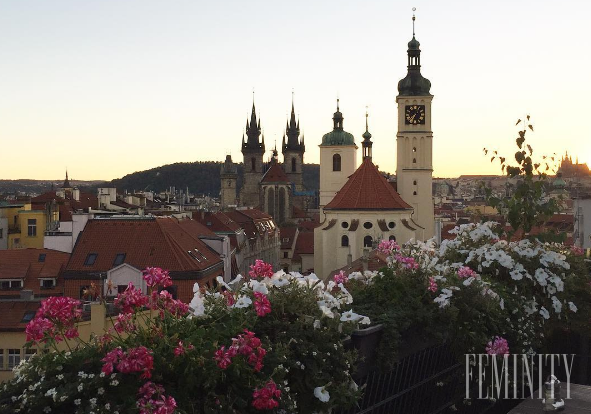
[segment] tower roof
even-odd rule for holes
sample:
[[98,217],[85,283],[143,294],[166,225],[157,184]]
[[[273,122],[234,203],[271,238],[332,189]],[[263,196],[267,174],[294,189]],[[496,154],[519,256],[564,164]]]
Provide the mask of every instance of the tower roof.
[[326,210],[401,210],[412,209],[412,207],[404,201],[378,170],[371,160],[371,158],[365,158],[359,168],[351,175],[346,183],[330,202],[323,208]]
[[69,181],[68,174],[67,170],[66,169],[66,174],[64,182],[61,188],[67,189],[72,188]]
[[408,48],[407,52],[408,56],[408,72],[405,78],[399,81],[398,86],[399,95],[404,96],[431,96],[430,92],[431,82],[427,79],[423,77],[420,71],[420,44],[415,36],[414,27],[415,17],[413,12],[413,36],[411,40],[408,44]]
[[252,112],[251,110],[250,123],[247,119],[246,126],[246,130],[247,140],[244,144],[244,136],[243,138],[242,151],[249,151],[264,152],[264,136],[261,143],[258,139],[261,135],[260,116],[258,120],[257,119],[255,111],[255,105],[253,99]]
[[350,133],[344,131],[343,126],[343,116],[339,108],[339,99],[337,99],[337,110],[333,116],[333,120],[334,126],[332,131],[328,133],[323,136],[321,146],[351,145],[355,145],[354,136]]
[[261,180],[261,183],[288,183],[291,182],[281,167],[277,162],[271,162],[271,166],[265,173]]

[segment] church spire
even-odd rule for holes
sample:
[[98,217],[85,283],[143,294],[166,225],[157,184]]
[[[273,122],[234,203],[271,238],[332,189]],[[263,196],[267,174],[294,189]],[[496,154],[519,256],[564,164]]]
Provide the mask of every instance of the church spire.
[[303,148],[299,141],[300,131],[299,122],[296,118],[295,114],[294,95],[292,91],[292,105],[291,109],[290,118],[286,125],[286,129],[285,134],[287,137],[287,142],[283,145],[282,150],[283,153],[290,150],[293,151],[303,152]]
[[373,144],[371,140],[372,135],[371,134],[368,130],[368,115],[367,106],[366,109],[366,130],[363,134],[362,136],[364,139],[362,143],[363,157],[364,160],[367,159],[371,160],[372,156],[372,144]]
[[343,119],[344,119],[339,107],[340,101],[339,97],[338,99],[337,97],[337,111],[334,113],[333,118],[334,130],[337,130],[342,131],[343,129]]
[[250,122],[247,118],[246,126],[246,130],[247,140],[245,144],[243,136],[243,150],[258,150],[256,151],[264,150],[264,138],[262,143],[258,140],[261,135],[260,115],[257,120],[255,105],[253,96],[253,101],[251,113],[250,118]]
[[68,188],[72,188],[70,184],[68,176],[68,172],[66,168],[65,180],[62,186],[62,188],[66,189]]
[[430,89],[431,85],[430,81],[422,76],[420,72],[421,65],[420,62],[420,56],[421,52],[419,43],[415,36],[415,14],[416,8],[413,8],[412,25],[413,23],[413,36],[411,40],[408,44],[408,48],[407,52],[408,56],[407,76],[399,82],[398,86],[399,94],[407,96],[418,95],[430,95]]

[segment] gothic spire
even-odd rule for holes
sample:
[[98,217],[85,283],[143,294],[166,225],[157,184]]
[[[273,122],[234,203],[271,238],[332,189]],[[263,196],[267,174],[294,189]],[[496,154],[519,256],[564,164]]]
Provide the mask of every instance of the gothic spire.
[[[242,145],[243,150],[254,150],[259,151],[262,149],[264,152],[264,141],[259,143],[259,137],[261,136],[260,115],[257,120],[254,98],[253,97],[252,111],[251,109],[250,122],[247,118],[246,127],[247,142]],[[244,136],[243,139],[244,142]]]
[[300,144],[299,139],[300,132],[299,123],[296,119],[295,112],[295,107],[293,97],[293,91],[292,93],[292,104],[290,118],[288,122],[287,122],[285,134],[287,137],[287,143],[283,145],[283,154],[288,150],[301,152],[304,150]]

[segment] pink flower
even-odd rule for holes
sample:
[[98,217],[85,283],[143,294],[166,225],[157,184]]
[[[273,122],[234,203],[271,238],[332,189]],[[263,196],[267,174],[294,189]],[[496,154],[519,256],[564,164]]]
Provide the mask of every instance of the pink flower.
[[244,356],[249,364],[254,367],[255,373],[261,370],[263,366],[263,359],[266,354],[266,350],[262,348],[260,339],[256,337],[254,333],[245,329],[244,333],[233,339],[232,345],[226,350],[224,345],[214,353],[214,358],[221,369],[225,369],[232,363],[232,359],[238,355]]
[[250,266],[249,276],[252,278],[266,277],[268,278],[272,277],[274,273],[272,265],[261,260],[257,259],[255,262],[255,264]]
[[486,353],[490,355],[509,355],[509,350],[508,341],[502,337],[496,336],[493,340],[488,343],[486,347]]
[[195,347],[191,344],[190,344],[186,347],[184,346],[183,341],[179,340],[178,345],[175,349],[174,351],[174,355],[177,356],[179,356],[185,354],[187,350],[193,350],[194,348]]
[[570,249],[572,254],[577,255],[583,255],[585,250],[577,246],[572,245]]
[[266,296],[266,295],[263,294],[259,292],[255,292],[254,297],[255,295],[254,309],[255,307],[256,312],[259,317],[262,317],[271,312],[271,308],[270,303]]
[[34,319],[28,324],[26,330],[27,336],[27,340],[40,341],[45,341],[52,339],[59,342],[66,338],[71,339],[79,336],[75,323],[80,320],[82,312],[80,308],[81,302],[72,298],[66,297],[51,297],[42,301]]
[[379,251],[384,254],[389,255],[394,251],[398,251],[400,250],[400,246],[393,240],[381,240],[378,246],[378,251]]
[[397,254],[393,256],[395,260],[400,263],[407,269],[418,269],[419,265],[415,260],[415,259],[411,257],[407,257],[400,254]]
[[114,301],[115,306],[119,307],[123,313],[133,313],[137,308],[141,308],[147,305],[149,301],[148,297],[142,293],[140,289],[136,289],[130,281],[127,288],[124,292],[118,294]]
[[433,277],[429,277],[429,285],[427,289],[428,290],[432,292],[436,292],[438,290],[438,286],[437,283]]
[[119,333],[126,332],[132,332],[136,330],[136,326],[133,322],[133,315],[130,313],[122,313],[117,316],[117,320],[114,325],[114,329]]
[[262,389],[256,389],[253,393],[253,399],[252,406],[259,410],[269,410],[278,407],[279,404],[277,400],[281,398],[281,390],[277,389],[277,387],[273,380],[269,380]]
[[225,296],[228,308],[229,306],[230,308],[233,304],[234,306],[235,300],[234,295],[229,291],[224,291],[223,294]]
[[457,272],[459,278],[463,278],[474,277],[478,274],[470,268],[466,266],[463,266],[459,268]]
[[345,284],[348,282],[348,278],[344,271],[342,269],[340,272],[333,277],[333,280],[337,285],[341,283],[344,284]]
[[27,341],[33,341],[38,342],[44,339],[44,334],[53,330],[54,328],[54,324],[46,318],[40,317],[38,318],[36,317],[29,322],[27,326],[25,331],[27,336]]
[[147,267],[143,272],[143,277],[149,287],[157,287],[155,286],[167,287],[172,285],[172,281],[169,275],[169,272],[157,267]]
[[231,356],[228,352],[225,351],[225,346],[222,346],[221,348],[214,352],[214,359],[215,359],[219,368],[224,369],[231,365],[232,361]]
[[120,347],[118,347],[106,354],[106,356],[101,360],[104,364],[101,371],[108,375],[112,373],[115,365],[119,372],[123,373],[142,372],[141,378],[150,378],[153,367],[153,359],[152,352],[144,346],[140,346],[136,348],[130,348],[125,354]]
[[136,404],[139,409],[140,414],[173,414],[177,405],[175,400],[173,397],[164,395],[164,389],[161,385],[153,383],[149,381],[144,384],[138,391],[139,397]]

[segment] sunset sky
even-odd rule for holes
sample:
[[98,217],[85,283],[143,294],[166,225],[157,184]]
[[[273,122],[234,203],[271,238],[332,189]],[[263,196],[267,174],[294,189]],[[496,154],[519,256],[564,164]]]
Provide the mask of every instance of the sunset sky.
[[8,0],[0,2],[0,179],[59,179],[67,168],[72,179],[115,179],[129,173],[171,163],[213,160],[222,161],[228,151],[236,162],[241,160],[240,143],[245,121],[254,97],[269,151],[275,140],[280,144],[294,89],[296,109],[306,140],[305,162],[318,163],[321,136],[332,129],[332,115],[339,95],[345,130],[354,134],[358,145],[364,130],[366,105],[369,109],[369,124],[374,144],[374,160],[382,170],[395,172],[396,103],[397,82],[406,75],[406,48],[412,36],[412,7],[417,7],[416,35],[421,44],[422,74],[433,82],[434,177],[501,172],[482,155],[482,147],[497,148],[506,154],[514,152],[515,120],[531,114],[536,133],[527,136],[537,153],[570,153],[591,164],[591,103],[591,54],[588,50],[591,3],[585,0],[547,1],[499,0],[495,2],[447,0],[383,1],[260,0],[245,1],[163,0],[44,1]]

